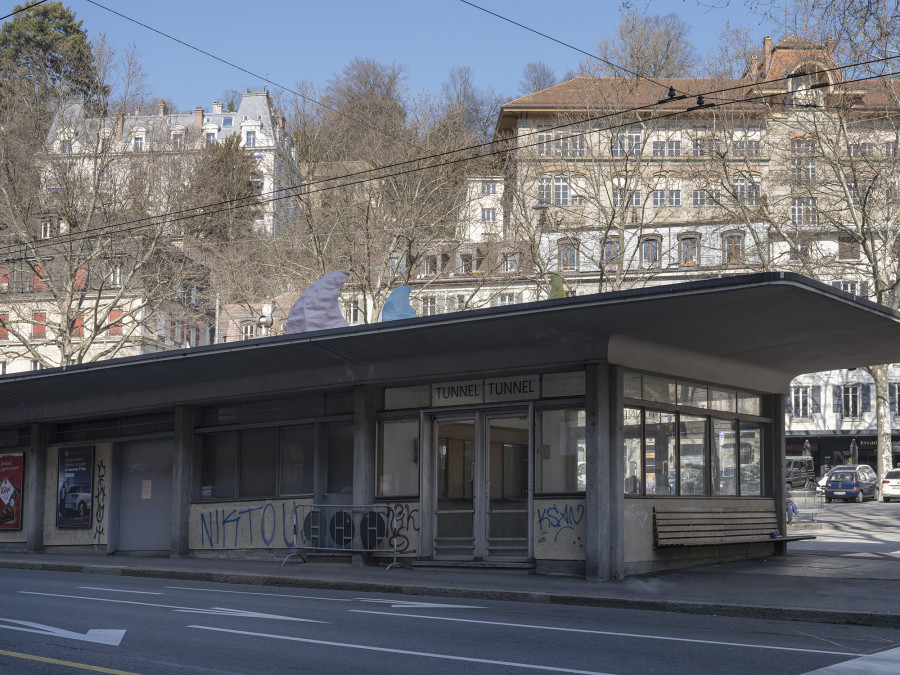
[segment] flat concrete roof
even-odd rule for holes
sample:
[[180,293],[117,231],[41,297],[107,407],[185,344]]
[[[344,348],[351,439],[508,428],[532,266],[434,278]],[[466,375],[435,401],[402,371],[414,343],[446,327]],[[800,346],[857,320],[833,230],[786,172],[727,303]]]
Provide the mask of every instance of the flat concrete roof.
[[192,404],[346,388],[360,384],[400,385],[474,378],[516,372],[547,372],[607,361],[630,368],[772,393],[785,392],[792,377],[802,373],[900,361],[900,314],[794,273],[766,273],[584,296],[208,346],[0,377],[0,422],[2,426],[157,410],[179,403]]

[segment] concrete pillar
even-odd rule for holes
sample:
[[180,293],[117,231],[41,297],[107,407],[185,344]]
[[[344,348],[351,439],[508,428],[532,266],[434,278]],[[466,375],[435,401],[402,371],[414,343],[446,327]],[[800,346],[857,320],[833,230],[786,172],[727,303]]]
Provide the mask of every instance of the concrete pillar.
[[[772,474],[774,478],[773,494],[777,516],[778,530],[786,534],[786,493],[785,488],[786,484],[785,463],[786,452],[785,439],[785,396],[781,394],[776,394],[771,397],[773,410],[772,441],[773,450],[770,454],[774,463],[774,470]],[[776,555],[783,555],[787,552],[785,542],[776,543]]]
[[623,388],[623,369],[619,366],[609,366],[609,475],[608,492],[610,496],[609,505],[609,558],[608,579],[622,579],[625,575],[625,548],[624,477],[625,473],[624,462],[624,411]]
[[[45,516],[48,444],[50,431],[48,425],[34,424],[31,427],[31,441],[27,459],[28,481],[28,486],[24,504],[27,523],[26,538],[27,536],[26,548],[27,552],[41,552],[44,548],[44,524]],[[54,493],[53,503],[56,504],[57,498]]]
[[186,556],[189,552],[190,509],[192,485],[192,466],[194,451],[195,408],[191,406],[176,406],[174,416],[174,439],[173,458],[170,557]]
[[[375,496],[376,400],[379,390],[369,386],[357,386],[354,391],[354,432],[353,505],[357,507],[373,504]],[[359,529],[360,519],[369,510],[354,508],[353,520],[354,524],[353,548],[358,549],[362,547]],[[353,565],[365,565],[367,555],[355,552],[352,556]]]
[[610,382],[610,368],[605,364],[589,364],[585,369],[586,455],[586,514],[585,575],[587,580],[600,580],[609,578],[611,547],[610,508],[611,496],[609,487],[611,483],[610,450],[609,444],[610,410],[609,398]]

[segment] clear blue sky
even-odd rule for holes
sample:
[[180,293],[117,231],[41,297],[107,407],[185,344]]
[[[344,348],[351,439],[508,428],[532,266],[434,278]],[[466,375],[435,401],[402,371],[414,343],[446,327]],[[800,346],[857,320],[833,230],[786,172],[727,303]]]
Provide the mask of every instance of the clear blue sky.
[[[452,66],[469,65],[474,71],[478,85],[515,98],[524,63],[541,60],[552,66],[559,78],[569,69],[575,69],[583,55],[454,0],[350,0],[277,2],[157,0],[151,3],[99,0],[102,4],[288,87],[301,79],[323,84],[356,56],[401,63],[407,68],[409,90],[436,90]],[[66,0],[93,39],[102,32],[118,50],[136,44],[156,95],[169,98],[180,111],[200,105],[207,109],[224,90],[260,85],[260,81],[82,0]],[[617,23],[617,2],[610,0],[569,0],[562,2],[527,0],[472,0],[479,5],[595,54],[597,40],[611,33]],[[750,28],[760,43],[764,34],[780,35],[780,26],[766,26],[745,7],[744,0],[733,0],[723,9],[700,8],[695,0],[646,0],[649,13],[680,15],[691,28],[691,39],[703,55],[715,44],[719,27],[727,19]]]

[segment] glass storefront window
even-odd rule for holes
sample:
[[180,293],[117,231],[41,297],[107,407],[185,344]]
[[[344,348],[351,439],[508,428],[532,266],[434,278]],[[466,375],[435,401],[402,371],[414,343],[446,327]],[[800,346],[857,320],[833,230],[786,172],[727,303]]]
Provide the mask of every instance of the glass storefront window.
[[737,466],[735,452],[735,424],[733,420],[713,419],[713,450],[711,460],[711,471],[713,495],[737,495],[737,488],[735,471]]
[[680,382],[677,389],[678,393],[678,405],[693,407],[704,409],[708,407],[707,396],[707,388],[703,386]]
[[761,495],[761,457],[763,448],[762,431],[762,424],[742,422],[740,426],[740,437],[741,495],[746,496]]
[[638,399],[642,399],[642,376],[639,374],[631,372],[625,372],[623,377],[624,395],[625,398]]
[[211,434],[203,437],[200,467],[200,493],[201,499],[233,499],[236,495],[237,461],[239,433],[230,433]]
[[277,429],[255,429],[241,432],[239,488],[239,497],[244,498],[259,498],[270,497],[275,494],[276,463],[278,454]]
[[735,412],[735,392],[732,390],[726,390],[709,388],[709,408],[716,411],[729,412]]
[[308,425],[283,429],[281,437],[280,474],[280,495],[313,494],[314,488],[315,425]]
[[646,494],[666,495],[671,494],[676,494],[676,477],[675,473],[676,461],[675,449],[676,445],[676,418],[674,414],[651,411],[647,410],[645,414],[645,429],[644,480]]
[[419,492],[419,421],[415,420],[386,421],[379,424],[378,443],[376,461],[376,497],[418,496]]
[[739,413],[758,416],[761,415],[761,397],[757,395],[741,392],[737,392],[737,410]]
[[342,423],[340,424],[329,424],[327,428],[328,445],[327,450],[327,471],[326,492],[333,494],[352,494],[354,457],[353,452],[354,429],[352,423]]
[[640,409],[624,408],[624,490],[625,494],[641,494],[641,480],[642,430]]
[[662,378],[645,375],[643,377],[643,400],[675,404],[676,402],[676,390],[675,381]]
[[679,427],[680,458],[679,467],[679,495],[706,495],[707,418],[681,415]]
[[538,416],[540,427],[540,451],[536,469],[536,491],[540,493],[579,492],[585,490],[585,410],[569,409],[567,410],[541,410]]

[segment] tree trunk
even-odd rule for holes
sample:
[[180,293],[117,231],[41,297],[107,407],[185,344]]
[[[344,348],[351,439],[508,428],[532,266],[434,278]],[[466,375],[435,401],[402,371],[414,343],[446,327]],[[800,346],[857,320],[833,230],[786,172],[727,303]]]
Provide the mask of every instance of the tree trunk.
[[887,365],[872,366],[869,370],[875,382],[876,403],[877,445],[877,470],[879,490],[879,499],[881,499],[881,487],[884,476],[892,467],[892,414],[889,403],[889,392],[888,369]]

